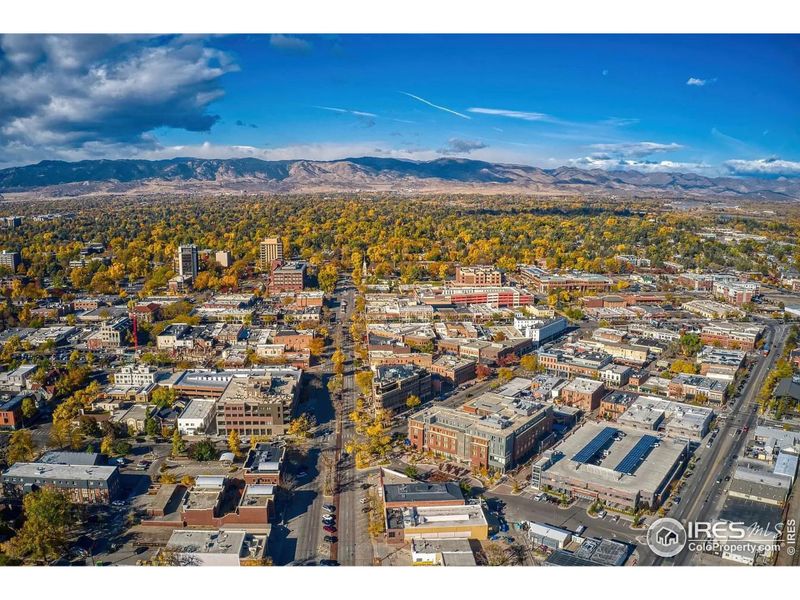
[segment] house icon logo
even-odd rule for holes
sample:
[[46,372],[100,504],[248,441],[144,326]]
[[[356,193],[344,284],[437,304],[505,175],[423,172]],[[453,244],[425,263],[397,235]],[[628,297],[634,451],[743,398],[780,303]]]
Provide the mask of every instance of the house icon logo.
[[650,549],[658,556],[667,558],[675,556],[681,552],[685,546],[687,541],[687,534],[683,525],[677,520],[670,518],[661,518],[652,523],[647,532],[647,542]]

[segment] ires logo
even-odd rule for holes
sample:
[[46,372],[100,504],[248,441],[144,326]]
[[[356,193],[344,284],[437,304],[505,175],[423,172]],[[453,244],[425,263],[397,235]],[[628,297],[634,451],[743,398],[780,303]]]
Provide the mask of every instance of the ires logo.
[[674,519],[670,518],[660,518],[652,523],[648,529],[646,539],[651,551],[658,556],[666,558],[673,557],[680,553],[686,545],[688,537],[687,532],[681,523]]

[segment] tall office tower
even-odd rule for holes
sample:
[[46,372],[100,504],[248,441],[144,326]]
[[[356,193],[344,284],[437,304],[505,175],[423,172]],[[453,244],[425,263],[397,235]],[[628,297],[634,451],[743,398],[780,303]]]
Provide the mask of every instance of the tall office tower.
[[183,277],[189,277],[196,278],[198,273],[198,252],[197,247],[193,244],[189,245],[179,246],[176,257],[177,269],[179,275]]
[[260,244],[260,249],[259,262],[261,270],[265,271],[269,271],[274,261],[283,261],[283,245],[281,239],[277,237],[272,238],[265,238]]

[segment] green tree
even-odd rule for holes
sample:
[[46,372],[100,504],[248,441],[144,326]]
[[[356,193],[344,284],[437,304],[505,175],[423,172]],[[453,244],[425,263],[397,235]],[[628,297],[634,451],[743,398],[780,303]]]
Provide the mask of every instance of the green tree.
[[149,437],[154,438],[159,436],[161,432],[161,429],[157,421],[152,416],[148,416],[145,421],[145,432]]
[[6,453],[6,462],[10,465],[19,462],[32,462],[36,454],[36,446],[29,430],[19,430],[13,432],[10,437]]
[[53,488],[45,488],[28,494],[23,499],[24,524],[15,537],[8,543],[6,548],[9,555],[16,558],[37,562],[54,560],[64,555],[66,551],[71,527],[74,522],[74,509],[65,494]]
[[218,457],[218,453],[213,443],[209,439],[205,439],[189,447],[188,453],[189,457],[196,461],[203,462],[213,461]]
[[679,340],[679,344],[683,353],[688,356],[694,356],[702,349],[703,345],[698,334],[694,333],[684,333]]

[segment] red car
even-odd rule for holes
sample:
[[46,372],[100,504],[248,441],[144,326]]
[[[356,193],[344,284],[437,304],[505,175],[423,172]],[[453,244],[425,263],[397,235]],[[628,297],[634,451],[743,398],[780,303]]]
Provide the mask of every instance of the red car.
[[323,527],[323,530],[329,533],[334,533],[336,532],[336,528],[335,527],[330,525],[327,525]]

